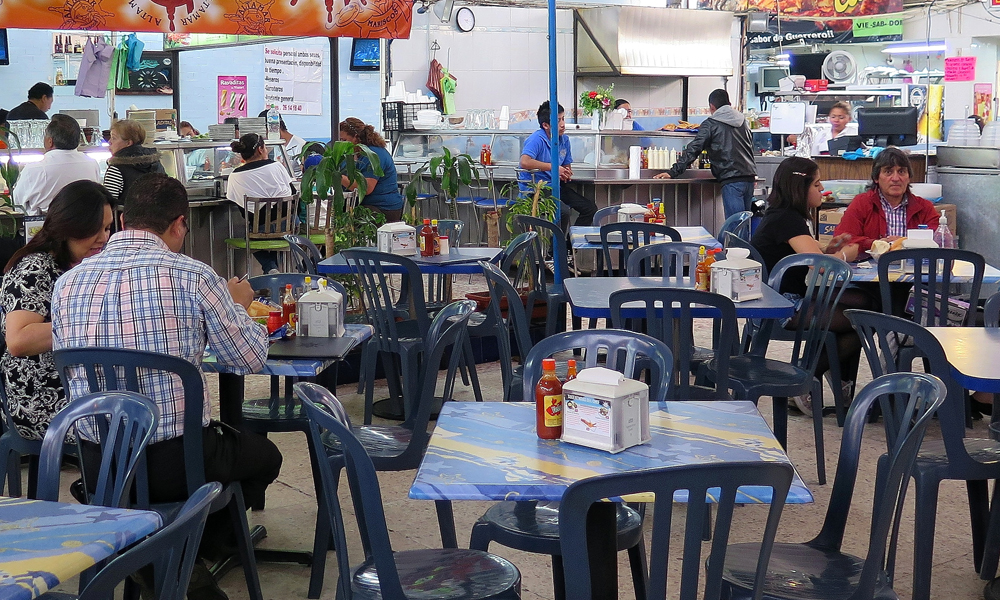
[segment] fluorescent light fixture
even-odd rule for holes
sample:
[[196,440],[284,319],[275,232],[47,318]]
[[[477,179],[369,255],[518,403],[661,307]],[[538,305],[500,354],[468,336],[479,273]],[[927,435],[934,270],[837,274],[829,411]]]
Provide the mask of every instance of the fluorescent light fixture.
[[929,42],[921,42],[890,45],[882,50],[883,53],[897,54],[904,53],[913,53],[942,52],[947,50],[946,45],[944,41],[933,41]]
[[780,60],[773,63],[775,66],[784,67],[790,67],[790,61],[786,60]]
[[782,53],[784,54],[778,54],[774,56],[774,59],[779,60],[787,60],[790,58],[790,54],[786,53]]

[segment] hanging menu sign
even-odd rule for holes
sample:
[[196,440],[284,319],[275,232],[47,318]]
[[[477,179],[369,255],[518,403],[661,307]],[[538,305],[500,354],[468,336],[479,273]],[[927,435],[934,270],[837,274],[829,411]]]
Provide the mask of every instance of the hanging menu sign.
[[218,123],[223,123],[226,118],[235,117],[247,117],[247,76],[218,76]]
[[264,45],[264,106],[276,105],[278,111],[284,114],[322,115],[323,71],[323,56],[321,50],[314,48],[292,48],[284,46],[272,46]]

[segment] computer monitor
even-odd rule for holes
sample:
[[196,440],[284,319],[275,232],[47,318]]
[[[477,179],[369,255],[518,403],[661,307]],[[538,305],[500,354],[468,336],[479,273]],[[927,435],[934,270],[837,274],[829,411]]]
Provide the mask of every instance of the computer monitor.
[[789,71],[787,67],[781,67],[768,65],[759,67],[756,77],[756,90],[758,95],[765,93],[770,93],[779,91],[779,80],[789,75]]
[[77,109],[75,110],[61,110],[59,114],[64,114],[75,119],[83,119],[87,122],[85,126],[94,127],[100,127],[100,111],[93,109]]
[[349,71],[379,71],[381,60],[379,39],[353,39]]
[[0,29],[0,65],[9,65],[9,50],[7,33],[7,29]]
[[865,139],[874,138],[875,145],[883,147],[892,145],[897,146],[906,146],[918,144],[917,135],[918,109],[914,107],[886,107],[884,108],[863,108],[858,110],[859,135]]
[[816,54],[791,54],[789,57],[790,66],[788,71],[793,75],[801,75],[806,77],[806,79],[824,79],[822,71],[823,62],[830,53],[818,53]]

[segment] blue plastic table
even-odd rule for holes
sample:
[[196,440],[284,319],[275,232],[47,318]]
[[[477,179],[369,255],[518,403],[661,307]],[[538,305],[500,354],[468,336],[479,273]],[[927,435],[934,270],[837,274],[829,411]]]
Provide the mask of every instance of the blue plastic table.
[[[482,271],[477,262],[482,260],[494,262],[503,250],[502,248],[475,247],[467,248],[451,248],[450,254],[427,257],[422,257],[418,255],[406,257],[414,261],[423,274],[476,274]],[[351,272],[341,254],[337,254],[324,260],[317,264],[317,271],[322,274],[347,274]],[[395,272],[392,268],[386,272]]]
[[[574,316],[590,318],[611,318],[610,303],[610,295],[617,290],[662,287],[675,287],[676,280],[653,277],[632,278],[626,277],[580,277],[564,279],[564,284]],[[763,298],[736,303],[737,316],[743,318],[780,318],[789,317],[794,314],[794,304],[766,285],[762,285]],[[644,310],[640,308],[629,309],[627,304],[623,312],[624,318],[644,318]],[[705,307],[704,311],[692,310],[693,316],[707,318],[718,316],[717,311],[709,307]]]
[[[874,261],[864,261],[852,264],[852,283],[863,282],[878,282],[878,269]],[[972,265],[958,262],[954,264],[951,281],[953,283],[971,283],[973,272]],[[912,273],[904,273],[900,270],[891,269],[889,274],[891,282],[912,283],[914,278]],[[1000,283],[1000,270],[987,264],[984,273],[983,283]]]
[[[722,248],[722,244],[706,229],[701,226],[670,226],[681,235],[682,241],[706,245],[706,249]],[[600,243],[587,242],[585,235],[590,234],[600,234],[600,227],[594,226],[571,226],[569,230],[570,242],[573,250],[587,249],[599,251],[602,247]],[[620,248],[620,244],[609,246],[615,248]],[[670,240],[664,239],[664,243]]]
[[162,524],[160,516],[156,512],[13,498],[0,498],[0,600],[28,600],[37,597],[157,530]]
[[997,368],[997,357],[1000,353],[1000,329],[980,327],[927,327],[926,329],[939,341],[951,366],[951,374],[963,388],[978,391],[1000,393],[1000,372]]

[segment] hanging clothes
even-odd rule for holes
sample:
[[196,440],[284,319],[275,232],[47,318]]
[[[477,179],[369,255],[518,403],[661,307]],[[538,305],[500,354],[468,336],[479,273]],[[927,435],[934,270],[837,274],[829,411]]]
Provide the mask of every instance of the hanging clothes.
[[449,73],[447,69],[442,69],[442,76],[440,82],[440,86],[442,94],[442,114],[453,114],[456,112],[455,107],[455,95],[457,87],[457,79]]
[[128,55],[126,64],[126,68],[130,71],[135,71],[140,69],[141,60],[144,44],[134,33],[128,35],[123,41],[128,51]]
[[111,67],[111,60],[115,49],[99,38],[96,43],[88,38],[84,51],[74,93],[78,96],[98,98],[104,98],[108,88],[107,84]]
[[128,89],[128,71],[126,66],[128,59],[128,50],[127,45],[124,40],[115,49],[112,56],[109,77],[107,83],[107,89],[113,90],[118,89]]

